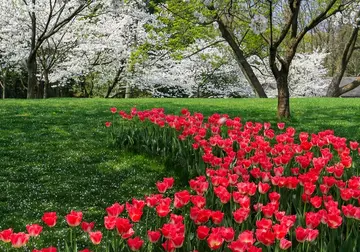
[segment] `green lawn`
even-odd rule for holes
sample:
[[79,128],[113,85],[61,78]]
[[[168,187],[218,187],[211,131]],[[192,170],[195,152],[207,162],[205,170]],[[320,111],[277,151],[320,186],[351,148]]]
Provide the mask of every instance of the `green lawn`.
[[[186,107],[193,111],[203,112],[206,116],[216,112],[241,117],[245,120],[276,122],[276,100],[272,99],[116,99],[50,99],[46,100],[0,100],[0,229],[12,227],[21,232],[27,223],[38,222],[44,211],[56,211],[63,215],[72,209],[83,210],[85,220],[96,220],[101,223],[104,213],[104,208],[116,201],[123,202],[133,196],[140,197],[155,190],[155,182],[164,176],[172,175],[159,160],[140,155],[133,155],[111,147],[108,143],[108,137],[104,122],[111,119],[110,106],[127,110],[133,106],[142,109],[157,107],[164,107],[167,113],[179,113],[181,108]],[[299,131],[315,132],[327,129],[334,129],[336,134],[354,140],[360,140],[360,99],[314,99],[291,99],[292,119],[287,122],[287,126],[293,126]]]

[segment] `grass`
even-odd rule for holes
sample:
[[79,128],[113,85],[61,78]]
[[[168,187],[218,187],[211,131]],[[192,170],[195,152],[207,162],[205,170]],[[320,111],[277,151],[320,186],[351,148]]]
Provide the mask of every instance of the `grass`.
[[[108,108],[112,106],[127,110],[133,106],[142,109],[157,107],[164,107],[167,113],[179,113],[181,108],[186,107],[191,111],[198,111],[208,115],[215,113],[227,113],[231,116],[239,116],[246,120],[276,122],[276,100],[272,99],[120,99],[114,100],[96,99],[51,99],[47,100],[0,100],[0,230],[13,226],[16,231],[23,231],[27,223],[38,223],[44,211],[57,211],[61,217],[72,209],[84,211],[84,220],[95,220],[100,224],[104,215],[104,209],[116,201],[121,202],[153,192],[155,188],[155,182],[165,176],[174,175],[157,159],[142,155],[136,155],[112,148],[107,141],[108,137],[104,122],[112,119]],[[292,117],[286,124],[294,127],[299,131],[315,132],[327,129],[334,129],[336,134],[352,140],[360,140],[360,99],[329,99],[308,98],[304,99],[291,99]]]

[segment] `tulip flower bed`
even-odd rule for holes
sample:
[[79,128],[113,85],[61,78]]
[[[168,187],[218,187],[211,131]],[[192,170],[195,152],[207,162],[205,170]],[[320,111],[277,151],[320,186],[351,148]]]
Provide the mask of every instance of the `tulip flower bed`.
[[[189,181],[189,187],[174,192],[173,186],[176,181],[170,177],[156,183],[157,192],[142,199],[135,199],[121,204],[115,203],[107,208],[103,230],[94,229],[94,224],[82,221],[83,213],[74,211],[63,217],[69,226],[68,237],[54,237],[54,243],[47,248],[32,250],[32,240],[41,239],[42,226],[35,224],[26,226],[27,233],[14,233],[12,229],[0,231],[0,240],[6,243],[8,249],[25,247],[30,251],[237,251],[360,251],[359,237],[360,203],[360,186],[359,167],[351,161],[360,153],[358,143],[335,136],[332,130],[327,130],[314,134],[303,132],[297,133],[295,129],[279,122],[274,129],[269,123],[242,122],[240,118],[231,118],[226,115],[213,114],[206,121],[201,113],[190,114],[185,108],[179,116],[165,114],[163,109],[155,109],[143,111],[132,109],[130,113],[120,111],[121,121],[129,120],[130,125],[129,129],[114,119],[106,125],[119,146],[137,146],[139,152],[142,148],[149,153],[156,153],[164,157],[168,154],[180,161],[184,159],[186,152],[190,155],[188,162],[181,163],[189,170],[188,174],[197,174]],[[42,220],[47,233],[56,229],[58,217],[56,213],[45,213]],[[81,226],[81,237],[87,236],[88,245],[83,244],[78,248],[77,241]],[[130,130],[142,135],[124,135]],[[112,107],[111,112],[116,116],[117,110]],[[66,241],[58,245],[57,239]]]

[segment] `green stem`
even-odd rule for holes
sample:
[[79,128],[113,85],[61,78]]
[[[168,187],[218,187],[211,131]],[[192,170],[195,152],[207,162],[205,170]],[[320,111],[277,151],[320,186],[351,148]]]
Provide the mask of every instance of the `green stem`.
[[72,228],[70,228],[70,244],[72,249],[73,247],[73,240],[72,235],[73,237],[72,232]]

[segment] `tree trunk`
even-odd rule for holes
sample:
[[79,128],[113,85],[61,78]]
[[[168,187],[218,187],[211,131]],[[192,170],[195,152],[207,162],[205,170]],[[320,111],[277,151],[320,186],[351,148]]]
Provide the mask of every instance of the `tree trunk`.
[[49,78],[49,74],[47,70],[44,70],[43,74],[44,76],[44,89],[43,98],[45,99],[49,98],[49,91],[50,87]]
[[288,85],[288,72],[284,71],[280,71],[279,74],[278,78],[276,79],[278,92],[278,106],[277,115],[279,119],[282,118],[289,118],[290,116],[290,104],[289,97],[290,97]]
[[121,76],[121,74],[125,68],[125,65],[124,67],[125,60],[122,61],[122,66],[120,67],[116,73],[115,78],[114,78],[112,83],[109,85],[108,86],[107,92],[104,97],[105,98],[109,98],[112,91],[121,79],[120,74]]
[[327,90],[326,96],[329,97],[339,97],[340,95],[340,85],[343,75],[342,73],[338,73],[333,77],[329,86]]
[[125,99],[130,98],[131,98],[131,87],[129,83],[126,84],[125,95]]
[[0,86],[2,89],[2,99],[5,99],[6,95],[6,83],[4,80],[3,83],[0,79]]
[[29,99],[32,99],[36,98],[36,94],[37,76],[36,78],[37,70],[37,66],[36,57],[34,56],[30,55],[27,61],[28,80],[27,94],[27,98]]
[[218,20],[219,28],[222,34],[222,36],[228,43],[232,49],[235,56],[237,62],[242,72],[247,80],[250,84],[253,90],[257,97],[263,98],[267,98],[267,96],[264,90],[255,74],[252,69],[250,65],[247,61],[242,50],[240,48],[234,39],[231,34],[227,29],[224,23],[220,20]]

